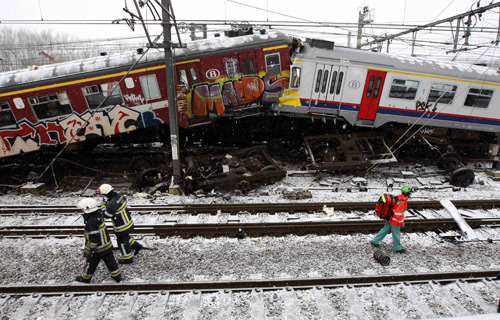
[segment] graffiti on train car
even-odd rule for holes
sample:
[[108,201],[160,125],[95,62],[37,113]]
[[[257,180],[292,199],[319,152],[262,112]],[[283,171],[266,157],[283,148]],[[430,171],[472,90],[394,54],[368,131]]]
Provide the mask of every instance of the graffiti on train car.
[[227,80],[220,83],[203,83],[194,85],[188,98],[188,103],[189,107],[186,114],[189,118],[206,117],[210,114],[218,115],[231,113],[246,109],[253,104],[258,105],[262,103],[276,103],[283,92],[288,86],[289,78],[284,77],[274,80],[266,75],[261,78],[257,76],[244,76],[236,80],[234,79]]
[[123,97],[128,106],[137,106],[145,104],[146,102],[145,98],[140,94],[136,95],[137,94],[124,94]]
[[[152,125],[156,125],[164,122],[154,116],[151,111],[143,112],[142,113],[121,105],[117,105],[109,109],[96,111],[91,117],[90,111],[83,114],[74,113],[62,119],[58,119],[43,121],[33,124],[28,121],[21,121],[16,128],[7,128],[0,131],[0,156],[8,156],[18,154],[24,152],[29,152],[38,150],[43,146],[54,146],[69,142],[81,142],[91,135],[100,136],[105,136],[128,132],[144,127],[148,127]],[[88,123],[84,130],[80,130],[87,121]]]
[[433,104],[431,102],[427,102],[419,100],[417,100],[416,103],[416,110],[418,110],[426,112],[436,112],[437,108],[436,104],[432,109]]

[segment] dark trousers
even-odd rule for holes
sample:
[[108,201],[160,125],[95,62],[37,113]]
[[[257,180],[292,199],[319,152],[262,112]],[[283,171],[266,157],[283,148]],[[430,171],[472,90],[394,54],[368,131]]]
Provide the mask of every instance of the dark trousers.
[[118,277],[121,273],[117,263],[111,250],[107,254],[100,256],[95,256],[89,259],[88,263],[88,267],[82,277],[86,279],[91,279],[97,267],[101,260],[103,260],[107,267],[110,273],[112,278]]
[[117,241],[119,247],[122,253],[124,261],[125,260],[131,259],[133,258],[133,254],[130,243],[132,241],[128,232],[118,232],[120,233],[116,233]]

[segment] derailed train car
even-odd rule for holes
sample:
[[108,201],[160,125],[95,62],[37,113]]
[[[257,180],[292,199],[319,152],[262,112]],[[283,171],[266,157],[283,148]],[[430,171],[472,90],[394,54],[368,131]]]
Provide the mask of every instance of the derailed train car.
[[443,138],[444,143],[449,143],[460,136],[472,140],[484,142],[483,135],[494,139],[500,131],[500,75],[498,71],[487,67],[447,62],[439,62],[426,59],[400,57],[387,54],[340,47],[328,42],[312,40],[306,43],[294,57],[291,67],[290,85],[273,109],[276,113],[300,117],[347,122],[354,127],[372,128],[389,127],[391,131],[406,130],[410,125],[415,124],[415,129],[424,127],[420,134]]
[[[0,158],[37,151],[48,147],[61,146],[69,142],[80,142],[160,126],[169,122],[164,54],[162,50],[151,49],[143,56],[141,51],[62,63],[21,70],[0,74]],[[175,49],[174,58],[176,85],[181,87],[185,98],[179,109],[178,124],[184,128],[211,123],[219,117],[240,117],[259,113],[260,109],[265,105],[276,103],[283,90],[288,87],[290,58],[290,38],[278,31],[234,37],[220,37],[188,43],[186,48]]]

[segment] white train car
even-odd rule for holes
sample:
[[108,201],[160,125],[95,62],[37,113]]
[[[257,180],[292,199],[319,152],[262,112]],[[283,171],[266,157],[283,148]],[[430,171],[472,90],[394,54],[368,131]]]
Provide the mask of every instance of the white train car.
[[274,112],[302,117],[343,119],[353,126],[371,127],[377,128],[389,123],[414,124],[431,127],[447,128],[496,133],[500,133],[500,75],[498,71],[486,67],[445,62],[440,62],[416,58],[405,58],[392,55],[340,47],[320,48],[311,43],[303,46],[293,58],[291,67],[289,88],[280,99],[280,104],[273,107]]

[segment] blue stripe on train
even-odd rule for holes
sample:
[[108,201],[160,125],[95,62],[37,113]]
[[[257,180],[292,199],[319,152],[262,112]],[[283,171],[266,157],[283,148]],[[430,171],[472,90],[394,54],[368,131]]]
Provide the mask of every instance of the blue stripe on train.
[[[394,109],[390,108],[379,108],[377,112],[379,114],[401,116],[416,118],[422,118],[422,120],[432,119],[437,120],[458,122],[476,124],[491,125],[500,126],[500,119],[487,119],[468,116],[463,116],[443,114],[427,114],[422,117],[422,113],[423,111]],[[333,102],[323,102],[319,101],[317,105],[313,105],[312,107],[336,110],[350,111],[355,112],[359,111],[360,106],[354,104]],[[305,107],[309,107],[309,100],[301,99],[301,105]]]

